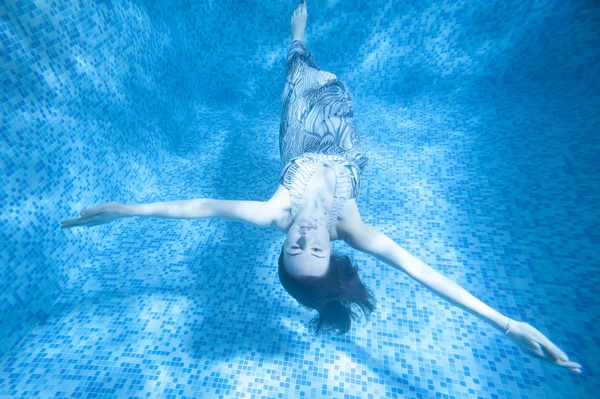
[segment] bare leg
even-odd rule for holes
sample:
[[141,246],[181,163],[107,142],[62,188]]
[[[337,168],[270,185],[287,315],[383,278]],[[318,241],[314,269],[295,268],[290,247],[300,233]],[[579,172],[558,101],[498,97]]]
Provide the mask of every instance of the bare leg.
[[307,8],[306,1],[302,0],[301,4],[297,8],[294,12],[291,18],[292,41],[299,40],[304,42],[304,33],[306,25],[307,19]]

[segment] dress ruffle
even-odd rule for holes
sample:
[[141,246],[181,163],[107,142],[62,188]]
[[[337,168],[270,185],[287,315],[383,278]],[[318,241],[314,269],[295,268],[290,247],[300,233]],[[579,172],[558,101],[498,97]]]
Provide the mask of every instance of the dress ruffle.
[[291,159],[282,170],[280,177],[280,184],[287,188],[290,192],[292,220],[295,220],[306,186],[318,168],[325,164],[333,168],[336,175],[336,184],[332,208],[328,225],[329,230],[337,219],[346,201],[352,198],[356,198],[359,192],[360,172],[358,168],[342,156],[318,153],[305,153],[299,157]]

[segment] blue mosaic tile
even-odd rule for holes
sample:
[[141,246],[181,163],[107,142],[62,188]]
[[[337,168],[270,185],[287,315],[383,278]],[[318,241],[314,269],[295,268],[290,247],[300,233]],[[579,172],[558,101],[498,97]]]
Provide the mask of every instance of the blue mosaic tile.
[[278,283],[276,264],[284,235],[231,221],[132,218],[88,229],[59,230],[60,222],[102,202],[142,203],[202,197],[265,200],[274,192],[279,172],[278,129],[292,2],[84,0],[80,2],[10,1],[0,5],[0,397],[113,398],[592,398],[600,389],[596,371],[600,366],[600,308],[598,301],[599,149],[600,7],[591,1],[463,2],[415,1],[397,2],[311,1],[306,36],[317,65],[336,74],[353,92],[355,121],[372,160],[364,172],[358,202],[363,219],[486,303],[510,317],[531,323],[584,367],[584,374],[573,374],[528,356],[496,330],[390,267],[337,241],[332,248],[351,257],[379,302],[370,320],[354,324],[348,335],[311,337],[306,326],[314,314],[299,306]]

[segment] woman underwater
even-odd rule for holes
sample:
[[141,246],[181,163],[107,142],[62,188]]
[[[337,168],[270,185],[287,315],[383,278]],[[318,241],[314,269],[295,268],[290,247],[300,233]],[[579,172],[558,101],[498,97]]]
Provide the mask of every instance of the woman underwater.
[[386,236],[362,221],[356,202],[361,174],[368,161],[357,135],[354,123],[349,90],[336,76],[319,68],[314,62],[304,39],[307,17],[306,4],[303,0],[291,18],[292,43],[287,55],[285,83],[280,128],[280,151],[282,166],[278,188],[268,201],[215,200],[206,198],[142,204],[123,204],[111,202],[82,211],[79,218],[61,221],[61,228],[101,225],[123,217],[142,216],[192,219],[218,217],[247,222],[262,227],[274,227],[287,234],[279,259],[279,279],[286,291],[304,306],[317,310],[320,315],[310,322],[316,332],[336,330],[341,334],[348,331],[352,320],[358,317],[352,307],[357,306],[367,317],[375,308],[375,300],[363,283],[348,257],[333,253],[330,241],[343,240],[355,249],[372,255],[389,265],[405,273],[443,298],[480,318],[500,330],[529,354],[575,372],[581,372],[581,365],[569,360],[566,354],[540,332],[529,324],[508,318],[479,300],[455,283],[412,255]]

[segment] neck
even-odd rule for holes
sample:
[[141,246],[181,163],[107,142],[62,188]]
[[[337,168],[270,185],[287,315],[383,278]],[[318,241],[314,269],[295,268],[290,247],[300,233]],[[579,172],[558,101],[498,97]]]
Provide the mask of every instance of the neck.
[[327,226],[329,219],[329,213],[331,209],[331,203],[327,205],[326,201],[323,201],[318,198],[311,198],[313,199],[308,199],[304,207],[298,210],[296,216],[296,220],[300,220],[304,218],[310,219],[310,220],[318,225]]
[[333,199],[335,191],[336,177],[334,170],[326,165],[323,165],[323,167],[313,175],[310,182],[305,189],[304,194],[304,199],[300,205],[296,215],[296,220],[307,218],[326,228],[328,224],[333,203]]

